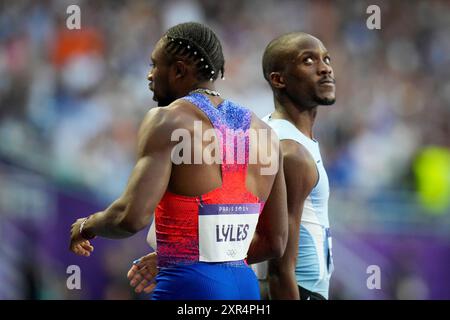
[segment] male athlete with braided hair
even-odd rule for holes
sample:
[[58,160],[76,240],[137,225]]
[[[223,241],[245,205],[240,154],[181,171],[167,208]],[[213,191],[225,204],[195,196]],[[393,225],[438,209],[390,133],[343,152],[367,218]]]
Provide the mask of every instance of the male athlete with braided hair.
[[[196,82],[215,81],[221,72],[222,79],[224,75],[224,58],[220,41],[212,30],[198,23],[184,23],[175,26],[169,29],[157,45],[162,46],[167,59],[167,63],[170,64],[181,58],[190,63],[191,68],[195,70]],[[154,98],[158,103],[159,106],[166,106],[172,102],[165,100],[173,98],[171,92],[159,92],[157,88],[152,90],[154,93]],[[167,88],[163,90],[175,90],[175,88],[171,88],[170,84],[164,84]],[[201,88],[207,88],[204,84]],[[153,82],[153,80],[149,78],[149,81]],[[154,65],[153,57],[152,64]],[[211,87],[211,84],[206,85]],[[199,83],[193,85],[195,86],[199,84]]]
[[[159,40],[151,56],[153,66],[148,76],[150,87],[159,106],[149,111],[140,128],[138,140],[138,159],[124,193],[105,210],[78,220],[72,225],[70,251],[88,257],[94,249],[88,240],[98,236],[109,238],[126,238],[145,228],[155,215],[158,272],[153,299],[260,299],[257,278],[247,264],[278,257],[283,254],[287,240],[287,214],[285,182],[277,146],[278,139],[270,128],[247,109],[221,97],[214,89],[214,82],[224,71],[224,60],[220,42],[212,30],[200,23],[183,23],[172,28]],[[250,130],[266,133],[269,139],[268,146],[250,137]],[[248,160],[251,154],[267,153],[266,146],[271,151],[269,164],[258,157],[255,163]],[[203,161],[192,164],[190,160],[198,154],[219,159],[219,163]],[[183,145],[192,147],[178,149],[178,140],[172,138],[181,132]],[[207,130],[214,133],[209,140],[198,139],[199,127],[202,138]],[[235,142],[243,144],[243,154],[236,153]],[[173,160],[178,156],[188,160],[179,163]],[[268,165],[276,170],[263,171]],[[231,134],[231,140],[223,138]]]

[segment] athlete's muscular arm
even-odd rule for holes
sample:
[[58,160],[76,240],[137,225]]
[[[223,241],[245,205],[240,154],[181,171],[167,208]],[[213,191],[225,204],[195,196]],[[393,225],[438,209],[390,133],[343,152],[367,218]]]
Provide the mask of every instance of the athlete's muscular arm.
[[138,138],[138,160],[132,172],[125,190],[122,195],[105,210],[91,215],[85,223],[83,230],[83,235],[79,235],[79,227],[82,219],[77,220],[72,227],[71,251],[83,255],[90,255],[82,250],[87,248],[83,244],[84,238],[91,238],[98,236],[109,238],[123,238],[131,236],[142,229],[150,223],[154,210],[164,193],[168,185],[172,168],[171,157],[172,142],[170,138],[174,125],[173,117],[168,115],[168,111],[161,108],[154,108],[148,112],[140,128]]
[[286,187],[283,169],[283,158],[280,151],[279,156],[279,167],[269,196],[259,219],[258,224],[247,254],[247,262],[251,264],[282,256],[286,246],[288,233],[286,195]]
[[291,140],[283,140],[279,143],[284,162],[284,173],[286,178],[289,233],[287,246],[282,258],[270,260],[268,272],[271,299],[299,299],[299,293],[295,276],[295,269],[298,251],[299,236],[299,232],[304,201],[312,190],[318,179],[318,174],[314,160],[307,150],[299,144]]

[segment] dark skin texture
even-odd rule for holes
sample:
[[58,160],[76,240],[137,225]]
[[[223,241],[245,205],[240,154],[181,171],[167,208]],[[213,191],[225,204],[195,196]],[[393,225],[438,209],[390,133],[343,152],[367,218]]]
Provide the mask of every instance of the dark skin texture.
[[[105,210],[91,215],[85,223],[82,236],[79,231],[82,219],[78,219],[72,226],[70,250],[79,255],[89,256],[94,249],[88,240],[96,236],[111,238],[127,238],[149,225],[156,207],[166,190],[187,196],[199,196],[222,185],[220,164],[188,164],[174,165],[171,160],[171,151],[179,141],[171,141],[171,135],[174,130],[182,128],[187,129],[193,138],[194,121],[201,121],[203,130],[212,129],[210,121],[200,110],[185,100],[177,100],[197,88],[205,88],[214,89],[212,82],[198,81],[195,66],[187,60],[179,59],[169,59],[164,50],[165,38],[159,41],[152,54],[153,67],[148,76],[149,86],[154,93],[154,100],[158,101],[158,105],[168,103],[168,107],[160,107],[150,110],[143,121],[138,135],[138,160],[123,194]],[[246,185],[248,190],[267,203],[260,216],[255,235],[249,248],[248,259],[257,262],[281,256],[286,246],[287,238],[287,212],[285,183],[283,170],[277,170],[271,175],[261,175],[260,169],[269,165],[258,163],[248,166]],[[266,129],[270,139],[273,150],[277,152],[277,137],[270,128],[253,114],[251,124],[251,129]],[[250,141],[250,152],[257,152],[261,146],[254,141]],[[281,156],[275,152],[272,160],[282,169]],[[209,97],[215,106],[222,102],[221,97]],[[191,143],[194,148],[203,148],[212,142],[209,141],[195,147],[192,139]]]
[[[267,77],[274,94],[275,111],[271,116],[276,119],[284,119],[292,123],[309,138],[313,139],[313,126],[317,113],[317,105],[328,105],[334,103],[335,98],[334,75],[330,63],[330,58],[326,49],[318,39],[306,34],[300,33],[288,35],[273,48],[272,55],[275,68],[268,73]],[[269,260],[269,282],[271,299],[300,299],[295,276],[295,268],[298,250],[299,230],[304,202],[318,180],[317,168],[314,160],[306,148],[292,140],[281,140],[280,145],[287,190],[287,203],[288,207],[289,233],[286,250],[281,258]],[[128,277],[137,292],[150,292],[154,287],[154,277],[157,272],[156,268],[152,269],[155,264],[156,254],[149,254],[129,270]]]
[[[313,127],[317,113],[317,105],[325,105],[334,103],[335,97],[334,75],[330,63],[329,55],[325,47],[318,39],[306,34],[292,34],[287,40],[279,44],[275,59],[280,59],[279,64],[284,67],[270,73],[268,77],[274,94],[275,108],[272,118],[286,120],[292,123],[306,136],[313,139]],[[289,228],[289,233],[287,246],[283,257],[269,260],[269,281],[271,299],[300,299],[295,276],[295,269],[298,250],[300,224],[304,202],[318,181],[318,175],[315,161],[305,147],[292,140],[282,140],[280,144],[284,165],[284,171],[286,179]]]

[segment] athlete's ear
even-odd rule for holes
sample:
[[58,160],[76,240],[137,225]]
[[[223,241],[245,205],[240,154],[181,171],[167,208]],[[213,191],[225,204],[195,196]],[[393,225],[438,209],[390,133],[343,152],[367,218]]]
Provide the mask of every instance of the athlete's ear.
[[184,61],[179,60],[174,63],[175,78],[183,78],[187,73],[187,69],[188,67]]
[[281,89],[285,87],[285,84],[284,79],[280,72],[272,72],[269,74],[269,78],[271,86],[277,89]]

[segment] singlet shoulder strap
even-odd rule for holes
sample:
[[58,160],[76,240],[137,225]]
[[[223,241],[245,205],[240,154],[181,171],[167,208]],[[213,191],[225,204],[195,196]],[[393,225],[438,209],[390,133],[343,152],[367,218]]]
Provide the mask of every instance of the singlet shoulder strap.
[[188,101],[199,109],[207,116],[214,128],[216,128],[220,126],[222,122],[222,118],[220,113],[219,113],[217,108],[213,106],[209,99],[205,95],[198,93],[193,93],[182,98]]
[[221,154],[222,183],[224,187],[238,180],[244,179],[243,185],[245,186],[245,182],[249,157],[249,131],[251,123],[252,114],[249,110],[239,105],[228,100],[225,100],[215,108],[210,101],[205,95],[198,93],[193,93],[183,98],[190,102],[202,111],[208,118],[216,131],[216,135],[219,141]]
[[267,123],[274,129],[278,136],[279,140],[293,140],[299,143],[307,148],[310,152],[318,148],[318,143],[315,141],[307,137],[290,122],[286,120],[282,119],[274,119],[268,116]]

